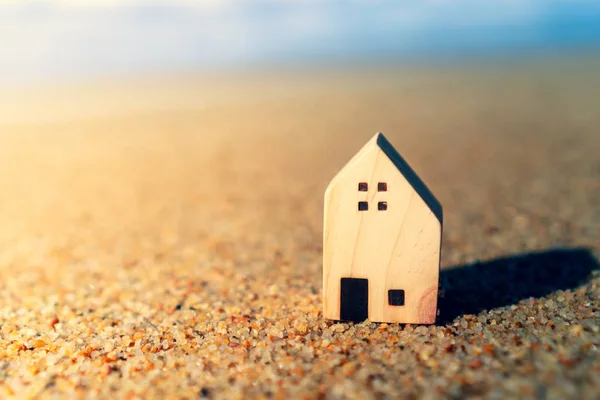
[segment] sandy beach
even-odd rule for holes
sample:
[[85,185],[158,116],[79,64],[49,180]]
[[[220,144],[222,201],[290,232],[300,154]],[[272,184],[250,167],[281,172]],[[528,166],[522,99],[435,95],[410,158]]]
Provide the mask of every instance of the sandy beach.
[[[186,75],[103,80],[6,89],[0,96],[0,398],[275,398],[517,398],[594,399],[600,394],[600,59],[595,56],[432,67],[379,67],[202,76]],[[330,179],[374,133],[383,131],[444,206],[442,277],[444,292],[436,326],[327,322],[321,315],[323,193]]]

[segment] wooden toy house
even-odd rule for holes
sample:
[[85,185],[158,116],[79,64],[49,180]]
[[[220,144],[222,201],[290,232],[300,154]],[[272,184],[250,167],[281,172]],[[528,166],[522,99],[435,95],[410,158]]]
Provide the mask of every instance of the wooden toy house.
[[323,302],[325,318],[339,320],[410,323],[421,324],[431,324],[436,322],[442,226],[442,206],[382,133],[377,133],[333,179],[325,192],[323,266]]

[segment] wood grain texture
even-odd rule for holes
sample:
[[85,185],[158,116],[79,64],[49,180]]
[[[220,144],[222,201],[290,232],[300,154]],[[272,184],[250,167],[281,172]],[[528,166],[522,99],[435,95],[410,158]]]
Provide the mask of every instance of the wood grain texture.
[[[377,322],[389,322],[431,324],[435,322],[437,302],[442,225],[442,207],[423,183],[380,132],[372,138],[350,161],[331,182],[325,193],[324,222],[323,294],[324,316],[329,319],[340,320],[340,283],[342,278],[359,278],[368,279],[368,319]],[[388,290],[405,290],[405,303],[401,306],[389,305]],[[358,202],[368,202],[368,210],[359,210]],[[359,190],[359,183],[367,184],[368,190]],[[379,203],[386,203],[387,208],[379,207]]]

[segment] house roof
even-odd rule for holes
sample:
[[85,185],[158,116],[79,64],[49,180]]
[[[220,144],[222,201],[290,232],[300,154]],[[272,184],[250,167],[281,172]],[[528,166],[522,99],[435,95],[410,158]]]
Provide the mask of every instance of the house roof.
[[380,148],[383,152],[415,190],[442,225],[443,221],[443,211],[440,203],[429,189],[404,159],[382,133],[377,133],[373,138],[366,143],[363,147],[342,169],[336,176],[332,182],[332,184],[346,172],[359,162],[363,155],[375,147]]

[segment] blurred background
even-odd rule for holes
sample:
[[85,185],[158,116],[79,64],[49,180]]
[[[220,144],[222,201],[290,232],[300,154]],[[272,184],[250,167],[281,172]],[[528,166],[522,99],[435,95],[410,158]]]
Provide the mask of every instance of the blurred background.
[[[311,187],[311,223],[315,232],[320,230],[322,190],[334,174],[377,130],[385,133],[449,208],[448,216],[465,221],[464,192],[469,193],[477,210],[500,203],[509,222],[524,209],[543,205],[569,219],[591,222],[576,207],[593,207],[597,185],[596,167],[600,120],[600,2],[585,0],[424,1],[308,0],[40,1],[0,1],[0,160],[4,163],[5,191],[15,199],[15,208],[29,216],[25,200],[30,198],[44,211],[50,192],[56,195],[73,180],[106,197],[140,193],[142,183],[164,193],[155,166],[176,164],[184,176],[197,168],[204,171],[187,184],[208,191],[211,184],[242,198],[252,195],[226,183],[251,180],[278,168],[283,186],[290,179]],[[119,177],[135,174],[135,183],[98,188],[93,176],[106,177],[111,167]],[[40,177],[39,172],[60,166],[60,181]],[[517,247],[544,248],[536,237],[524,239]],[[73,208],[83,213],[96,197]],[[563,196],[585,186],[580,198]],[[198,196],[183,192],[175,202]],[[264,201],[265,191],[255,192],[256,201]],[[19,195],[14,182],[29,190]],[[476,218],[493,224],[484,212]],[[537,199],[530,190],[537,190],[545,197]],[[50,191],[36,194],[31,187]],[[505,253],[507,248],[497,248],[493,253]],[[576,185],[578,175],[586,182]]]
[[570,52],[597,46],[600,41],[600,3],[592,0],[514,0],[492,1],[457,0],[411,1],[373,0],[185,0],[163,1],[102,0],[4,1],[0,2],[0,83],[5,84],[64,78],[208,70],[241,70],[277,67],[328,65],[338,67],[379,63],[454,62],[467,59],[519,57],[533,53]]

